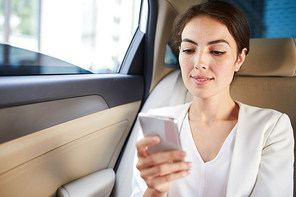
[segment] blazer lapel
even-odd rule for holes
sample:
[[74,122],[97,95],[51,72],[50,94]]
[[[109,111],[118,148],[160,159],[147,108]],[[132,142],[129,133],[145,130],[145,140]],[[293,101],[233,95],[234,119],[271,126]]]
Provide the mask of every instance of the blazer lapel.
[[234,147],[228,182],[227,191],[227,197],[238,197],[249,196],[255,184],[258,171],[261,157],[261,152],[263,144],[263,137],[262,132],[256,132],[261,130],[264,125],[265,124],[261,124],[266,120],[262,120],[262,115],[256,108],[247,106],[247,105],[237,102],[240,106],[236,139]]

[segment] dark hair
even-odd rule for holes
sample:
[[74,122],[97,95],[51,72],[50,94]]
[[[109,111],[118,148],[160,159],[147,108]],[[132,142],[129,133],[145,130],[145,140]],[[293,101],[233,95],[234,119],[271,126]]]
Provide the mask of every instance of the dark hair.
[[172,39],[173,41],[172,46],[175,52],[176,52],[181,44],[181,35],[186,24],[192,19],[199,16],[207,16],[225,25],[237,44],[237,56],[242,52],[243,48],[246,48],[247,50],[246,54],[248,54],[249,50],[250,30],[247,19],[244,15],[238,8],[231,4],[226,2],[218,1],[212,1],[193,6],[186,11],[185,13],[180,15],[175,19],[173,29],[173,35]]

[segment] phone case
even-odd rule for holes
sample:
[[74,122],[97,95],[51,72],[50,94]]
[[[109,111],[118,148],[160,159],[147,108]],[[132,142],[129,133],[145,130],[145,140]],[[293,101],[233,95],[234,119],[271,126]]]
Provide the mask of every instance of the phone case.
[[160,143],[154,146],[148,148],[148,152],[151,154],[156,152],[163,151],[176,150],[181,149],[181,146],[179,138],[179,134],[177,126],[177,120],[173,118],[169,117],[155,116],[148,115],[143,113],[139,113],[138,115],[140,123],[144,136],[154,135],[158,135],[161,139]]

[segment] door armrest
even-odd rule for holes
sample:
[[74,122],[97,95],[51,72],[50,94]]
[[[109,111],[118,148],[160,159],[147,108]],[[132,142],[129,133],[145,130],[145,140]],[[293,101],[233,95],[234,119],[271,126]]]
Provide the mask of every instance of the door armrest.
[[114,169],[108,168],[110,169],[105,169],[91,174],[78,179],[62,186],[57,190],[57,197],[88,197],[90,196],[105,197],[109,196],[113,188],[115,180],[115,174],[113,170]]

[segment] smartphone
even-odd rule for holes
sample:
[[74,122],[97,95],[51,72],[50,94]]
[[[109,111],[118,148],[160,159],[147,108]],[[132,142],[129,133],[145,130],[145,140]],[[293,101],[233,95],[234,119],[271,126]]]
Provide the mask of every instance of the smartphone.
[[144,136],[154,135],[158,135],[160,137],[160,141],[159,144],[149,147],[148,150],[149,154],[162,151],[179,150],[181,149],[181,145],[180,142],[178,129],[177,124],[177,120],[173,118],[169,117],[157,116],[148,115],[144,113],[139,113],[138,116],[142,130]]

